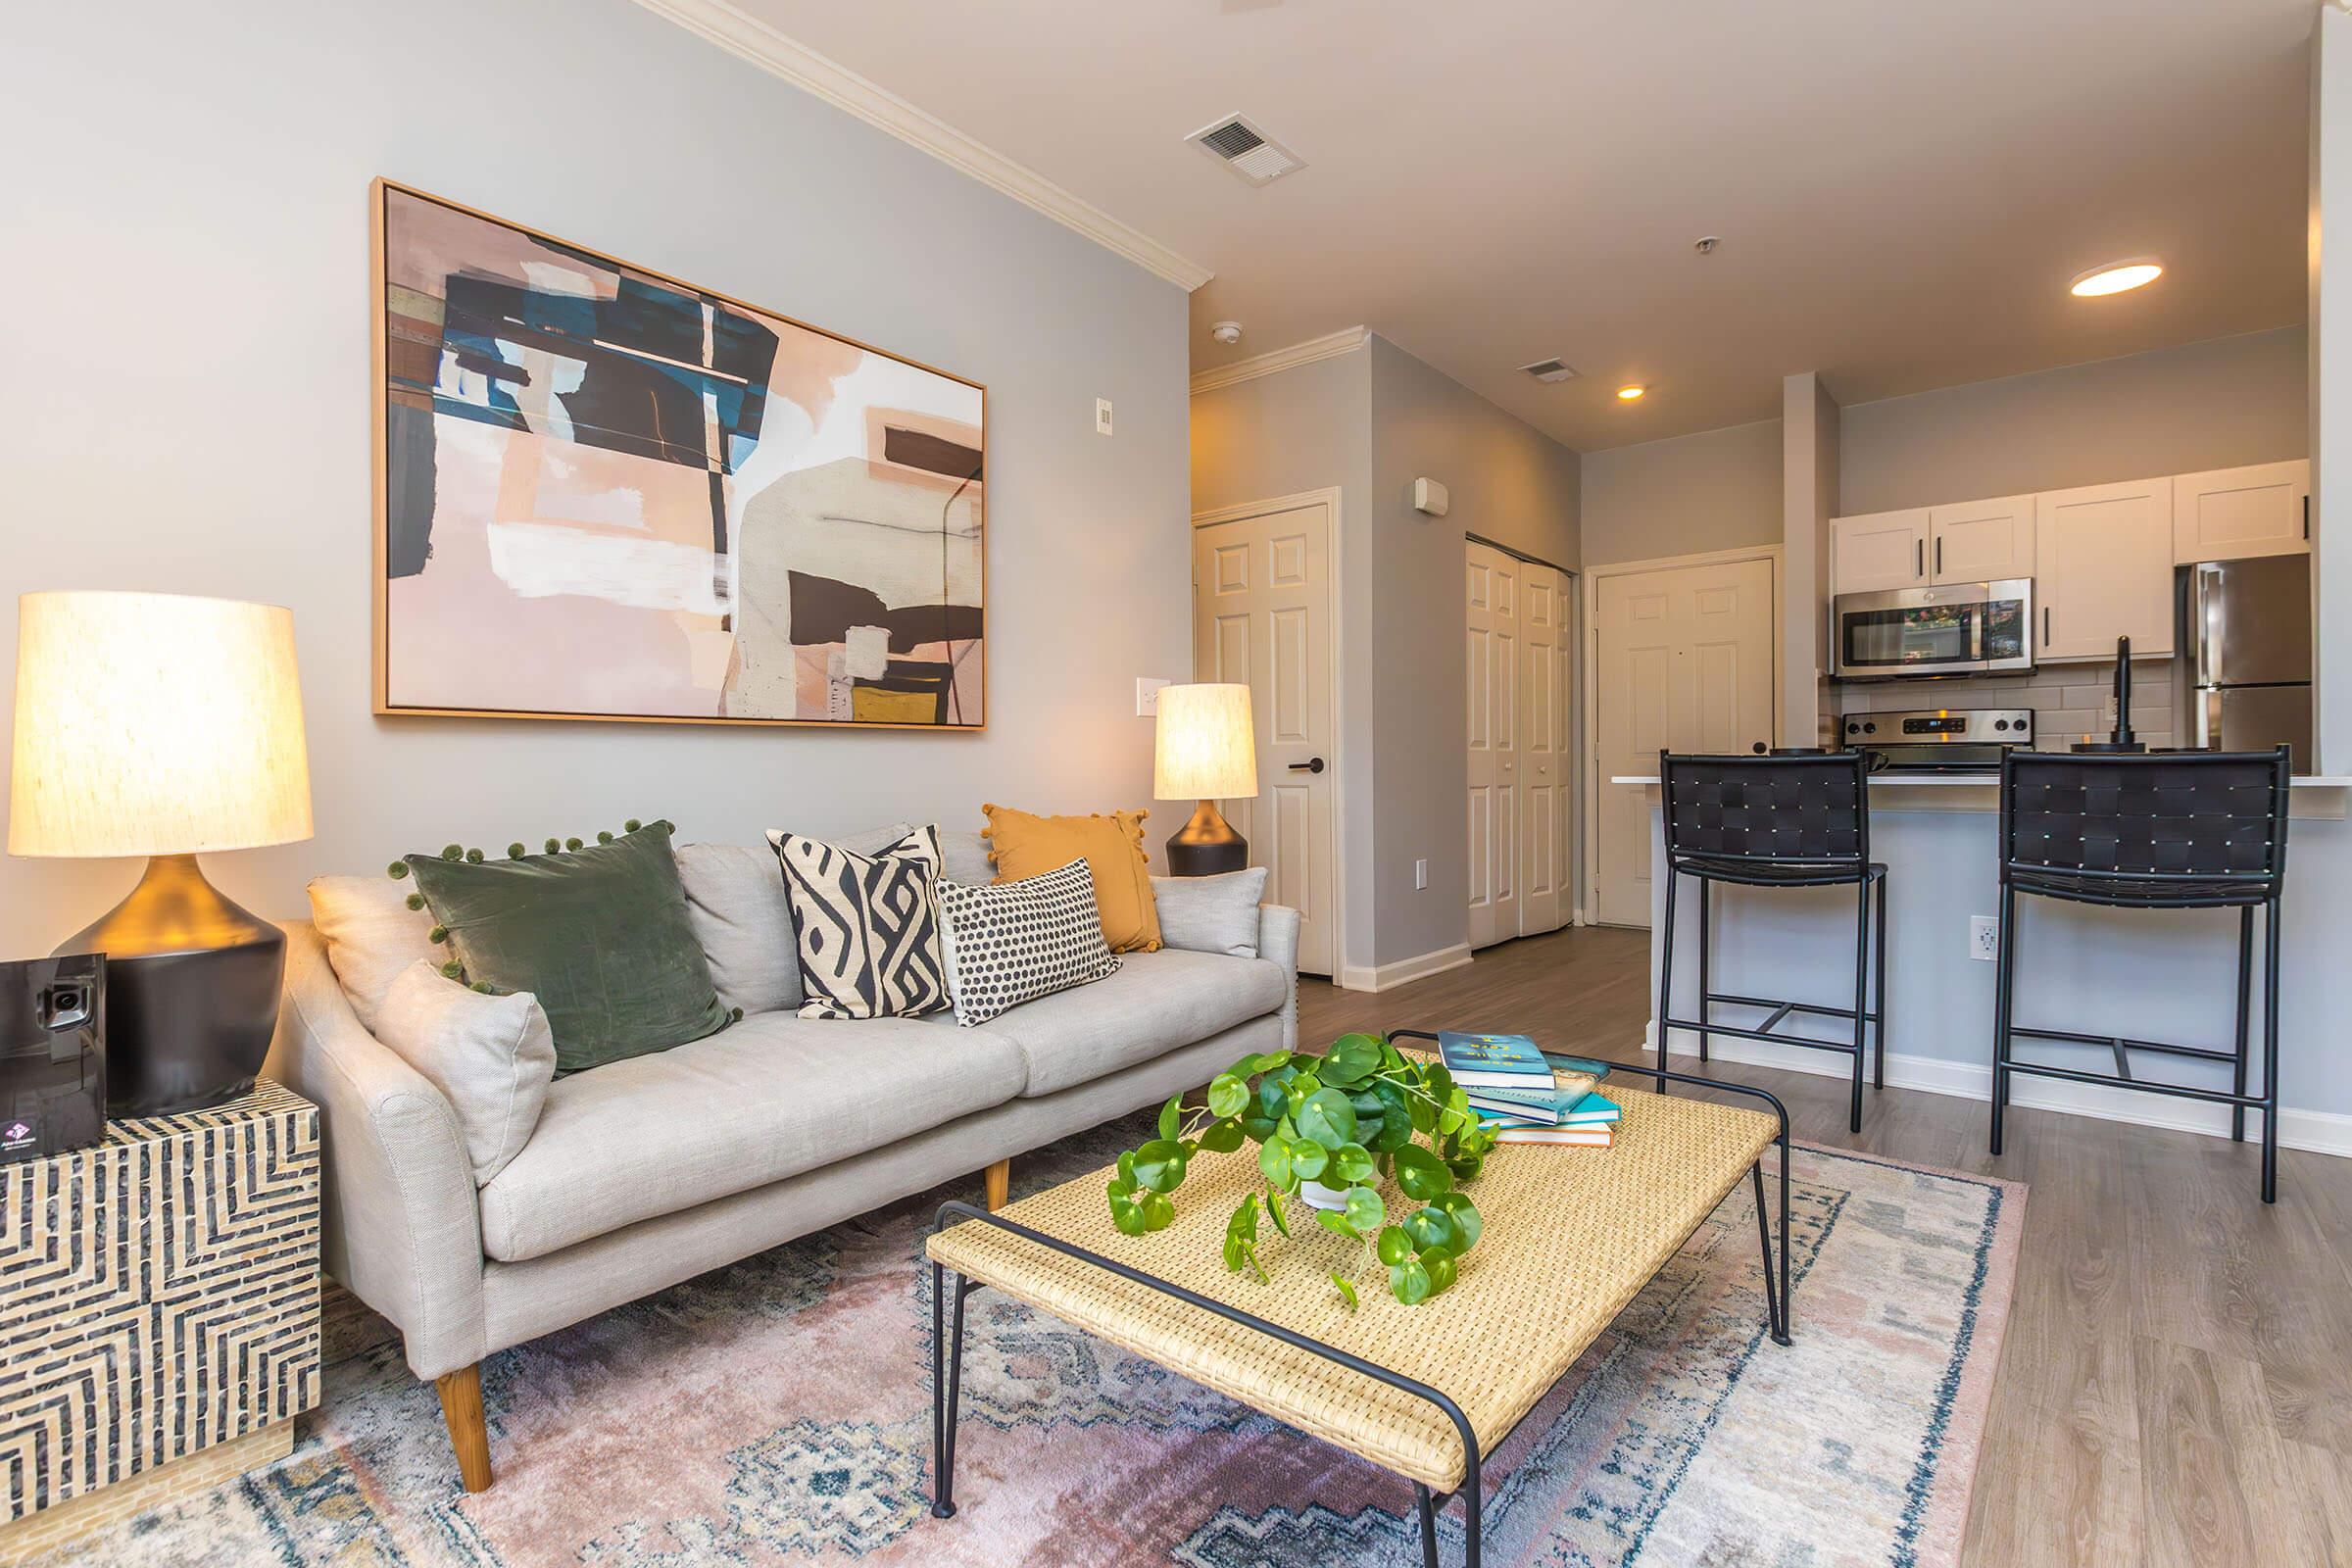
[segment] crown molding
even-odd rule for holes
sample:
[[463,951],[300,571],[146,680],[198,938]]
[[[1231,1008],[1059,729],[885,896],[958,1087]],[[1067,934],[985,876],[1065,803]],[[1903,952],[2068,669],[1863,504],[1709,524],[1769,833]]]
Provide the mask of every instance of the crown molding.
[[1167,248],[1024,166],[1001,154],[870,80],[828,59],[723,0],[635,0],[641,7],[936,158],[959,172],[1048,217],[1190,293],[1213,276],[1211,270]]
[[1254,378],[1265,376],[1317,361],[1349,353],[1365,345],[1371,335],[1367,327],[1357,325],[1263,354],[1193,373],[1189,390],[1196,395]]

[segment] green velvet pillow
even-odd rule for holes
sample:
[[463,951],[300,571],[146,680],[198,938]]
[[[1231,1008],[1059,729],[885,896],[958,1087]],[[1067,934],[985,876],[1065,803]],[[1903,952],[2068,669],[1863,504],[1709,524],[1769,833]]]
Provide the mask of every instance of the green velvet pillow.
[[712,1034],[731,1022],[692,928],[666,822],[655,822],[566,853],[524,855],[516,844],[506,860],[487,860],[477,852],[408,856],[393,873],[410,872],[455,958],[444,970],[481,990],[533,993],[551,1023],[560,1074],[663,1050]]

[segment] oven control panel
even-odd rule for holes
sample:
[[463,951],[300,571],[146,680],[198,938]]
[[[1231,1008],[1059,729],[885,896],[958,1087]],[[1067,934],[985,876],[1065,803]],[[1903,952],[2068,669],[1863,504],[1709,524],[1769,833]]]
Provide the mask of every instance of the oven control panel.
[[1859,747],[1965,744],[2030,748],[2034,739],[2034,710],[1925,710],[1847,714],[1839,720],[1839,730],[1846,745]]

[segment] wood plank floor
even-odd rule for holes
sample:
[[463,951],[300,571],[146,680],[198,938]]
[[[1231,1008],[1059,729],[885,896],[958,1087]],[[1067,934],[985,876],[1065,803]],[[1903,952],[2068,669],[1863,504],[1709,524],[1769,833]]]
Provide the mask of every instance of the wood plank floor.
[[[1802,1139],[2031,1184],[2018,1283],[1972,1503],[1966,1562],[1987,1568],[2065,1564],[2352,1565],[2352,1159],[2284,1152],[2278,1205],[2258,1202],[2255,1146],[2045,1111],[2012,1110],[2008,1153],[1988,1159],[1984,1102],[1900,1089],[1867,1093],[1863,1133],[1847,1133],[1845,1080],[1723,1063],[1715,1070],[1781,1095]],[[1476,1026],[1526,1032],[1547,1049],[1635,1062],[1648,1014],[1647,933],[1589,927],[1487,949],[1472,965],[1373,996],[1301,982],[1301,1041],[1315,1047],[1351,1028]]]

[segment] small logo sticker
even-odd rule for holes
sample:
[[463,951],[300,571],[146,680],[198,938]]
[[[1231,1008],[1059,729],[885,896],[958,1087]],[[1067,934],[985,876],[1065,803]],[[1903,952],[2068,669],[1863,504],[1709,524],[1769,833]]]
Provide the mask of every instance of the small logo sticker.
[[13,1142],[22,1140],[29,1134],[31,1130],[28,1126],[21,1121],[16,1121],[6,1128],[4,1136],[8,1141]]

